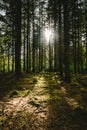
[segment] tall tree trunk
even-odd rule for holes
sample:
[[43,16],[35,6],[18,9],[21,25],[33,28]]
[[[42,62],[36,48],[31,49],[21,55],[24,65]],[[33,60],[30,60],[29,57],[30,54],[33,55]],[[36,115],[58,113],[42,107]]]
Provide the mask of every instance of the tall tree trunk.
[[29,49],[30,47],[29,43],[30,45],[30,21],[29,16],[30,12],[29,14],[30,7],[29,3],[30,5],[29,0],[27,0],[27,54],[26,57],[27,55],[26,59],[27,63],[26,64],[26,72],[29,72],[30,70],[30,66],[29,68],[30,64],[29,62],[31,61],[29,61],[30,53],[29,51],[31,50]]
[[34,19],[35,21],[34,14],[35,16],[34,7],[34,2],[36,1],[33,0],[32,3],[32,18],[33,16],[32,20],[33,28],[32,26],[33,33],[32,31],[33,35],[32,33],[33,37],[33,40],[32,43],[33,41],[32,46],[32,71],[35,72],[35,23]]
[[59,68],[60,76],[63,76],[63,59],[62,55],[63,55],[62,51],[63,47],[62,42],[62,20],[61,7],[61,1],[59,1]]
[[86,74],[87,72],[87,2],[85,0],[85,14],[86,26]]
[[20,76],[21,72],[21,0],[16,0],[18,1],[15,0],[15,68],[16,76]]
[[79,10],[78,12],[78,73],[80,73],[80,29],[79,26],[80,24],[79,21],[80,23],[79,18]]
[[57,60],[57,56],[58,46],[57,47],[58,43],[57,45],[56,35],[56,31],[57,33],[56,28],[56,22],[54,18],[54,33],[55,31],[54,40],[54,71],[59,71],[57,69],[58,67],[57,62],[58,64]]
[[39,50],[39,73],[41,70],[41,26],[40,28],[41,24],[41,18],[40,20],[41,16],[40,18],[41,9],[40,4],[40,0],[39,1],[39,40],[38,44]]
[[8,73],[10,70],[10,55],[9,51],[10,51],[9,47],[9,43],[8,45]]
[[26,50],[25,46],[26,40],[25,36],[26,38],[25,31],[25,19],[24,21],[24,29],[23,36],[24,34],[23,45],[23,71],[26,71],[26,53],[24,52],[26,52],[25,48]]
[[65,0],[63,1],[64,7],[64,42],[65,54],[65,58],[64,56],[65,60],[64,58],[65,66],[65,80],[66,82],[70,82],[70,70],[69,57],[69,24],[68,17],[69,13],[68,15],[69,11],[68,13],[69,9],[68,11],[68,5],[69,1],[67,0],[66,2]]
[[73,53],[74,65],[74,72],[76,76],[77,70],[77,66],[76,53],[76,30],[75,28],[74,38],[74,42],[73,45],[74,43],[73,48],[73,52],[74,54]]
[[[50,42],[52,42],[50,37],[52,36],[50,34],[49,41],[49,71],[52,71],[52,61],[53,63],[52,58],[52,43]],[[49,32],[51,28],[51,16],[49,16]]]

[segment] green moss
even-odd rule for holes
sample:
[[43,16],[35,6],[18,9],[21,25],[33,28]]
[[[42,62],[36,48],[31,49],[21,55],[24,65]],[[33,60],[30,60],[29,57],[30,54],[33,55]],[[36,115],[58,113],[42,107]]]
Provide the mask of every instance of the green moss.
[[35,102],[36,101],[31,100],[33,101],[31,101],[28,103],[36,107],[40,107],[40,104]]
[[0,116],[0,122],[2,122],[8,119],[7,118],[6,116],[5,116]]
[[15,90],[11,92],[10,97],[11,99],[11,97],[15,97],[19,95],[17,94],[19,94],[17,90]]

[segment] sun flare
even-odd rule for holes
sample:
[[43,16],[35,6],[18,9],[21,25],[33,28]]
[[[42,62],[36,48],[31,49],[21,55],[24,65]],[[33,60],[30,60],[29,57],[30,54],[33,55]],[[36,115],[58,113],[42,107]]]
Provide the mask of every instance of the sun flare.
[[45,38],[48,42],[49,40],[51,35],[51,31],[49,29],[45,29]]

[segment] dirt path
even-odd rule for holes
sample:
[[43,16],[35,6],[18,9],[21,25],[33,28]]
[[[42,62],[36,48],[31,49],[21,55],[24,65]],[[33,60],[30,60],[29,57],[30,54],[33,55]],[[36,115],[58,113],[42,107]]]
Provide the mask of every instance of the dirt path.
[[[8,93],[7,95],[10,95],[7,101],[0,101],[0,130],[87,130],[87,126],[86,122],[87,116],[84,116],[84,111],[81,111],[81,109],[79,108],[83,107],[82,101],[81,103],[82,97],[77,93],[72,95],[71,92],[72,88],[69,88],[69,86],[60,80],[56,73],[44,73],[40,74],[35,74],[32,79],[32,76],[28,77],[25,77],[25,80],[21,79],[20,78],[20,82],[17,85],[17,87],[21,86],[23,87],[22,89],[24,90],[15,90],[15,92],[19,92],[14,94],[14,90]],[[81,115],[81,112],[83,112],[82,116],[81,116],[79,116],[79,110]],[[75,98],[76,94],[79,97]],[[12,97],[12,93],[13,91],[13,95]]]

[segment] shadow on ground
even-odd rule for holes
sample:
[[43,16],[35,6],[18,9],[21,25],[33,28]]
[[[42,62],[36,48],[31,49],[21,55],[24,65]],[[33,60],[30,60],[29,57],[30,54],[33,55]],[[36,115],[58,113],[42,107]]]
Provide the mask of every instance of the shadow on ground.
[[[4,78],[0,84],[0,89],[1,94],[0,95],[1,99],[0,106],[1,104],[0,111],[0,130],[87,130],[87,99],[87,88],[83,86],[76,83],[68,84],[67,84],[61,80],[57,73],[41,73],[39,74],[24,74],[19,80],[15,79],[14,75],[8,75]],[[6,99],[6,97],[8,97],[6,102],[2,99]]]
[[73,84],[71,85],[68,84],[68,85],[60,80],[59,81],[55,86],[54,82],[55,83],[53,79],[57,77],[54,76],[48,77],[47,76],[45,77],[48,82],[48,88],[47,86],[46,91],[49,93],[50,97],[48,102],[48,106],[49,112],[47,120],[47,130],[87,130],[87,104],[85,99],[84,101],[84,96],[87,100],[87,88],[77,85],[74,84],[74,87]]
[[[22,94],[22,96],[26,95],[26,92],[28,92],[28,90],[31,91],[36,83],[37,82],[37,78],[38,78],[35,74],[29,73],[31,74],[22,74],[20,78],[16,78],[15,74],[13,74],[9,73],[11,74],[1,75],[0,76],[0,82],[1,80],[0,85],[0,100],[3,101],[4,99],[4,101],[8,99],[10,97],[18,96],[18,95]],[[23,92],[25,93],[22,93]]]

